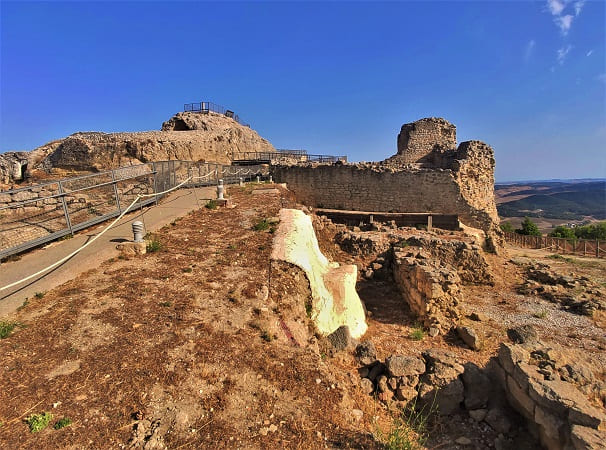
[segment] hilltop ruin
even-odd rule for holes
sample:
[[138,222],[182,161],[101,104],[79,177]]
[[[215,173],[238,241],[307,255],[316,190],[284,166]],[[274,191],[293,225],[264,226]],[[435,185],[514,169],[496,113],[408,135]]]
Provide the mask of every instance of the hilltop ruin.
[[6,184],[21,180],[11,175],[16,171],[12,155],[15,154],[22,166],[27,160],[28,170],[37,169],[49,170],[55,168],[88,171],[99,171],[122,166],[160,160],[169,160],[210,161],[220,163],[228,163],[241,152],[262,151],[275,151],[274,147],[254,130],[237,122],[232,118],[213,112],[180,112],[162,124],[161,131],[104,133],[100,132],[77,132],[65,138],[49,142],[29,152],[20,152],[0,155],[0,184]]
[[317,166],[311,165],[281,166],[273,169],[276,179],[287,184],[301,202],[315,207],[362,211],[451,214],[457,215],[463,225],[482,230],[485,234],[487,246],[493,250],[501,242],[496,205],[494,199],[494,152],[490,146],[480,141],[465,141],[456,146],[456,127],[442,118],[425,118],[412,123],[404,124],[398,137],[398,149],[397,154],[379,163],[340,164]]

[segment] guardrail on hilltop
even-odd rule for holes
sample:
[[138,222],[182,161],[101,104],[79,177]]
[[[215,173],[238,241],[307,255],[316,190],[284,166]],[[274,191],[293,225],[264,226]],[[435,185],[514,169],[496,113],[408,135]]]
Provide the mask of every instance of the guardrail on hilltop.
[[593,240],[583,239],[570,239],[545,236],[537,236],[523,235],[513,232],[504,232],[506,241],[519,247],[537,249],[546,249],[557,253],[588,256],[594,256],[597,258],[602,258],[606,257],[606,241],[597,239]]
[[330,163],[334,163],[339,161],[345,163],[347,162],[347,156],[318,155],[308,154],[304,151],[297,150],[293,151],[282,150],[274,152],[243,152],[233,155],[232,160],[233,164],[240,165],[250,164],[256,162],[264,164],[270,164],[274,165],[305,162]]
[[189,103],[184,104],[184,112],[194,112],[206,114],[212,112],[224,115],[231,118],[237,122],[242,125],[250,128],[249,124],[242,121],[240,117],[232,111],[220,105],[210,102],[201,101],[203,102],[199,102]]
[[134,210],[156,202],[164,196],[160,194],[192,178],[181,187],[215,186],[220,178],[226,184],[238,183],[240,176],[246,181],[253,180],[258,175],[265,175],[269,169],[260,165],[242,167],[212,163],[170,160],[123,167],[117,169],[54,181],[0,192],[0,259],[67,236],[120,215],[139,196],[144,196],[135,205]]

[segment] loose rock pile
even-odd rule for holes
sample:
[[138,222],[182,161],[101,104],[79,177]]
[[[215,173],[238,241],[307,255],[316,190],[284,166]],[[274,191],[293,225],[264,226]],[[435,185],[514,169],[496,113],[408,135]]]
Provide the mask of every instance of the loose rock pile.
[[578,277],[560,274],[550,269],[548,265],[534,262],[525,265],[527,279],[518,289],[519,294],[539,296],[551,302],[560,304],[566,310],[578,314],[592,316],[596,310],[606,310],[606,293],[586,277]]

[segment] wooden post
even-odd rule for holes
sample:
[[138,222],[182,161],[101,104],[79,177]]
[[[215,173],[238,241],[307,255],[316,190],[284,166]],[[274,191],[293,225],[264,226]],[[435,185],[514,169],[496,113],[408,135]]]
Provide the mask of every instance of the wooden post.
[[587,241],[585,240],[583,240],[583,256],[586,256],[586,247]]
[[432,217],[430,213],[427,218],[427,231],[432,231]]
[[596,258],[599,258],[599,239],[596,239]]

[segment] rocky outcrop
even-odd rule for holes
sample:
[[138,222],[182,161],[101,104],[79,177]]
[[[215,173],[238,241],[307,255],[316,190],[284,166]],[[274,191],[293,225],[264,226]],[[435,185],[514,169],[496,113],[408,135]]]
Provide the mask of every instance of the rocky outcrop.
[[275,151],[272,145],[253,130],[223,115],[212,113],[205,114],[189,112],[181,112],[162,124],[162,131],[129,132],[117,133],[85,132],[75,133],[63,139],[51,142],[32,151],[36,156],[36,166],[46,169],[55,168],[62,168],[97,171],[126,165],[159,160],[175,160],[208,161],[223,163],[229,163],[233,157],[242,152],[253,151]]
[[23,180],[26,174],[28,166],[28,152],[8,152],[0,154],[0,185],[6,185],[12,182]]
[[577,450],[603,448],[606,437],[603,427],[606,419],[603,408],[592,405],[582,391],[589,392],[596,389],[600,391],[604,389],[604,382],[595,383],[591,370],[578,361],[577,357],[573,355],[568,360],[563,352],[537,343],[531,345],[501,344],[498,357],[497,373],[511,405],[527,420],[531,430],[535,431],[544,447],[550,450],[573,449]]

